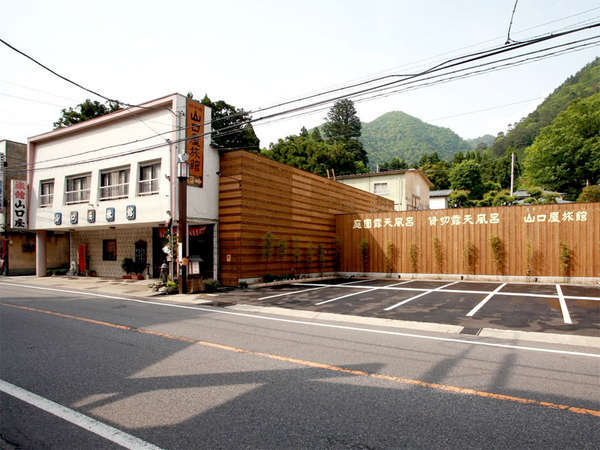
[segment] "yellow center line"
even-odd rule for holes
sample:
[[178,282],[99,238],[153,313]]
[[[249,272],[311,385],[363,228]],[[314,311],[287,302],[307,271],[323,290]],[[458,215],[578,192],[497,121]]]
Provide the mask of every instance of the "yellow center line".
[[382,374],[347,368],[311,361],[268,353],[254,351],[231,346],[174,335],[166,333],[98,320],[42,309],[0,302],[3,306],[55,316],[132,332],[155,336],[163,338],[232,352],[241,353],[284,362],[346,374],[384,380],[396,383],[413,385],[442,391],[512,402],[540,406],[547,408],[568,411],[572,413],[588,415],[600,417],[600,411],[526,398],[488,392],[436,383],[432,383],[419,380]]

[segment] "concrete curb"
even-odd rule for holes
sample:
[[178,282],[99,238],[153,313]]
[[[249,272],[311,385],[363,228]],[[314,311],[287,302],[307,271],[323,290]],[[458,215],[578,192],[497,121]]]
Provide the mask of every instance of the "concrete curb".
[[[281,315],[303,319],[321,320],[359,325],[379,326],[424,331],[459,334],[464,328],[463,326],[425,322],[408,321],[338,314],[299,310],[276,307],[267,307],[251,305],[238,304],[227,308],[228,310]],[[600,337],[552,333],[530,332],[515,330],[507,330],[487,328],[483,328],[477,336],[514,341],[526,341],[575,346],[600,348]]]

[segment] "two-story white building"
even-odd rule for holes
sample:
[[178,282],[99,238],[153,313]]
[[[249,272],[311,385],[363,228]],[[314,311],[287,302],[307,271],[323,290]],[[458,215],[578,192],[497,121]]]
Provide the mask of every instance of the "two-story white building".
[[402,169],[379,172],[340,176],[335,178],[340,182],[365,191],[379,195],[394,201],[394,209],[398,211],[429,209],[429,189],[433,185],[422,171],[414,169]]
[[120,266],[124,258],[130,258],[141,264],[146,263],[150,276],[158,276],[159,267],[168,257],[164,249],[170,235],[176,232],[168,226],[178,224],[177,155],[187,153],[190,169],[187,191],[188,255],[200,257],[202,274],[206,278],[217,277],[217,242],[219,153],[210,144],[210,110],[178,93],[33,137],[28,140],[29,229],[36,232],[37,257],[36,262],[38,276],[44,276],[46,268],[46,236],[48,231],[70,233],[70,260],[76,262],[79,272],[94,272],[100,276],[118,277],[124,274]]

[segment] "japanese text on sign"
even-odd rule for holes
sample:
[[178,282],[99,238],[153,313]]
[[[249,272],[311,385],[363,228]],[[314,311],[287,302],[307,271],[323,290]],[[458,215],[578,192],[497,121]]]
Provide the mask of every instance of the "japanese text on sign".
[[186,152],[188,156],[189,172],[188,184],[201,187],[203,183],[203,168],[204,132],[204,105],[188,98],[186,112]]
[[11,227],[15,229],[27,229],[27,185],[25,181],[19,180],[11,180]]
[[558,211],[549,212],[548,214],[537,214],[533,215],[529,213],[523,217],[525,223],[539,223],[546,222],[551,223],[576,222],[587,222],[588,218],[588,212],[584,210],[579,211],[566,211],[562,212],[562,214]]

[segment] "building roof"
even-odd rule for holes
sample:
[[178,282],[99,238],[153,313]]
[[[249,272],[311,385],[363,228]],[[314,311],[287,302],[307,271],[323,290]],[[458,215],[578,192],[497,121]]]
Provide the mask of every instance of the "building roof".
[[429,196],[432,197],[448,197],[452,191],[452,189],[447,189],[445,190],[430,190]]
[[175,93],[142,103],[142,104],[125,108],[115,111],[65,127],[61,127],[48,132],[33,136],[28,138],[28,143],[41,142],[58,138],[67,135],[74,134],[86,129],[98,126],[118,120],[125,117],[138,115],[152,108],[156,108],[165,103],[172,101],[179,94]]
[[426,176],[423,171],[416,169],[400,169],[398,170],[391,170],[379,172],[374,172],[358,174],[337,176],[336,177],[337,180],[353,179],[362,178],[367,178],[380,176],[399,175],[403,175],[408,172],[411,173],[416,173],[420,175],[426,182],[430,187],[434,185]]

